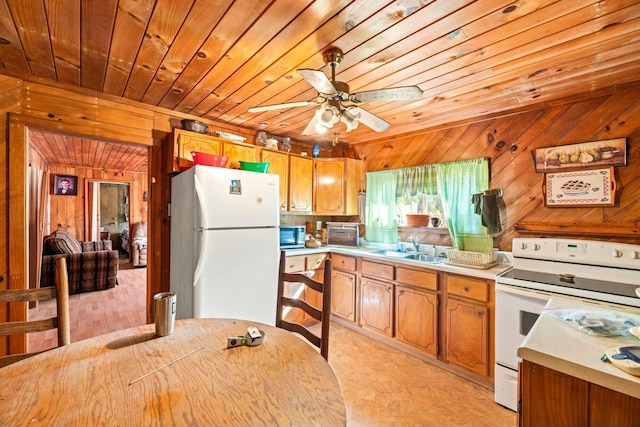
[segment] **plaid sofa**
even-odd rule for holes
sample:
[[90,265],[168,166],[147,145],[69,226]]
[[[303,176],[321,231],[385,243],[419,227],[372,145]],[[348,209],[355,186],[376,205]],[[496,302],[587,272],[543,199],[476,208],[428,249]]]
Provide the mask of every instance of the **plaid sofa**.
[[84,242],[76,240],[70,233],[64,230],[58,230],[47,236],[44,240],[40,287],[55,286],[55,258],[62,256],[66,257],[69,286],[69,294],[74,294],[112,288],[117,284],[117,278],[119,255],[117,250],[112,250],[112,242],[108,240],[93,242]]

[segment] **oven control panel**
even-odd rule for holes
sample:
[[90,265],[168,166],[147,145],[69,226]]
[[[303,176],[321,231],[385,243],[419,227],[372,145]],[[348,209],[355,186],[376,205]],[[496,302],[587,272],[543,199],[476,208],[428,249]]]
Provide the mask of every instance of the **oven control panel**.
[[529,238],[514,238],[512,248],[513,256],[515,257],[563,262],[640,270],[640,245],[636,245],[601,241],[561,239]]

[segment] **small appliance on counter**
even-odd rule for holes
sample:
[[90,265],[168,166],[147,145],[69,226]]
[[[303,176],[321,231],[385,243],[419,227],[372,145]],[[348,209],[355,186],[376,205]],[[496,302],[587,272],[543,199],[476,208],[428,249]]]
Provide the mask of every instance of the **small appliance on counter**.
[[347,222],[327,222],[327,245],[333,245],[350,246],[359,247],[359,223]]
[[304,225],[280,225],[279,240],[280,249],[285,249],[304,248],[305,246],[306,228]]

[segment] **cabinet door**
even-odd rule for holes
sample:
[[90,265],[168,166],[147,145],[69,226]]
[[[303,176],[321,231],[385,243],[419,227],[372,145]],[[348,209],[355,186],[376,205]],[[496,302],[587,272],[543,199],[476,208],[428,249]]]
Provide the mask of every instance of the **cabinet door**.
[[361,281],[360,295],[361,299],[360,322],[363,328],[389,336],[393,336],[393,317],[394,285],[390,283],[363,277]]
[[345,198],[346,194],[345,171],[345,162],[341,159],[315,159],[314,189],[314,213],[326,215],[337,214],[346,214]]
[[449,364],[454,365],[484,376],[488,375],[488,359],[489,321],[488,310],[486,306],[463,301],[449,297],[447,303],[446,314],[446,326],[447,360]]
[[279,189],[280,211],[287,211],[288,205],[287,206],[288,186],[289,164],[289,154],[266,150],[262,150],[261,157],[262,162],[270,162],[268,173],[279,175]]
[[222,142],[217,138],[207,135],[186,131],[179,129],[174,129],[170,162],[169,172],[178,172],[192,166],[193,158],[191,153],[195,151],[215,155],[221,155],[222,151]]
[[[584,381],[557,371],[523,360],[520,373],[520,381],[522,385],[522,405],[520,417],[520,422],[522,427],[537,426],[588,426],[588,410],[589,406],[588,383]],[[614,408],[610,407],[610,412],[615,412]]]
[[313,160],[309,158],[290,156],[289,197],[289,210],[297,212],[312,212],[313,182]]
[[354,274],[334,270],[332,271],[331,294],[331,310],[332,314],[355,323],[355,311],[356,277]]
[[223,151],[224,155],[229,157],[228,163],[229,167],[234,168],[239,168],[239,161],[256,162],[256,150],[254,146],[248,146],[226,142],[223,145]]
[[438,311],[438,295],[434,292],[414,288],[401,285],[396,285],[395,302],[395,323],[396,327],[395,336],[397,340],[410,345],[433,357],[437,357],[438,347],[437,321]]

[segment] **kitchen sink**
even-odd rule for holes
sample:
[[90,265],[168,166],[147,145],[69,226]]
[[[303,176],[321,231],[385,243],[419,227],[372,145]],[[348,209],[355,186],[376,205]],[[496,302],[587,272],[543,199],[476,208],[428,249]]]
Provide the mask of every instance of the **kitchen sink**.
[[377,254],[397,258],[407,259],[419,261],[432,264],[442,263],[447,258],[443,257],[434,256],[426,254],[405,252],[400,252],[388,250],[378,250],[370,253]]
[[446,258],[424,254],[409,254],[403,258],[408,259],[410,259],[424,262],[434,264],[440,263],[444,262]]
[[404,252],[400,252],[388,250],[377,250],[370,253],[382,255],[390,257],[401,258],[405,258],[411,254]]

